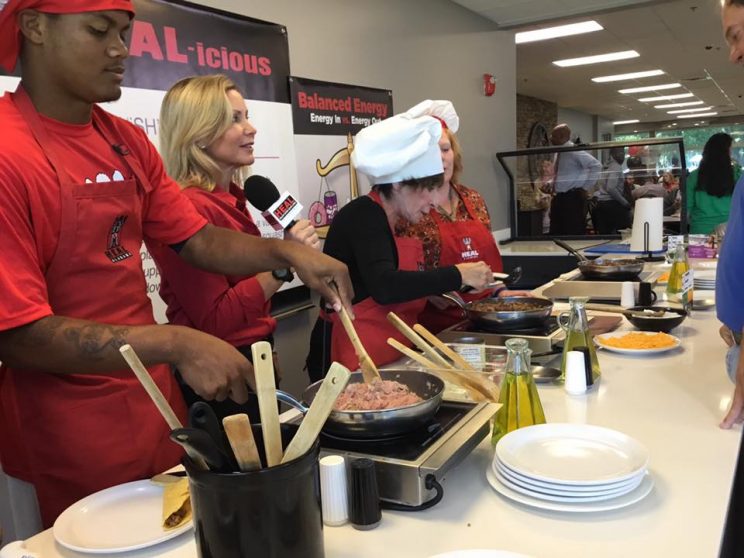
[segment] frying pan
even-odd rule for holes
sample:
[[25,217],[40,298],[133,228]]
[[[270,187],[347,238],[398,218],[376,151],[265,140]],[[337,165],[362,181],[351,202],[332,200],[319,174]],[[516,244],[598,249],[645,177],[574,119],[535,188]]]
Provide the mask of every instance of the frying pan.
[[[390,369],[392,370],[379,370],[382,380],[394,380],[407,386],[424,400],[414,405],[381,410],[359,411],[341,411],[333,410],[324,425],[322,431],[333,435],[351,438],[382,438],[402,435],[424,425],[436,412],[441,404],[445,383],[435,375],[420,371]],[[277,399],[305,413],[312,402],[322,382],[318,381],[308,386],[302,394],[304,405],[285,392],[277,390]],[[365,382],[361,372],[353,372],[347,384]]]
[[[535,297],[522,296],[496,297],[477,300],[466,303],[460,296],[454,293],[446,293],[441,296],[455,303],[462,310],[465,317],[476,324],[493,331],[506,331],[539,327],[543,325],[551,314],[553,307],[553,303],[547,299]],[[489,310],[479,309],[490,303],[528,303],[535,308],[527,310]]]
[[616,259],[607,259],[599,258],[592,260],[587,259],[584,255],[563,241],[553,238],[553,242],[566,250],[577,258],[577,266],[582,275],[588,279],[609,280],[631,280],[636,279],[644,267],[644,261],[632,258]]

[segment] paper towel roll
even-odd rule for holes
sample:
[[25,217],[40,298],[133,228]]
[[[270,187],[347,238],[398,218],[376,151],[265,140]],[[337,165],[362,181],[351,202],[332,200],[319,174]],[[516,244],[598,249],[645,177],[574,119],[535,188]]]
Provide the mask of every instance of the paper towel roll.
[[[630,251],[634,252],[653,251],[659,251],[663,249],[663,198],[657,197],[655,198],[641,198],[635,202],[634,216],[631,239]],[[648,247],[644,243],[644,224],[648,222]]]

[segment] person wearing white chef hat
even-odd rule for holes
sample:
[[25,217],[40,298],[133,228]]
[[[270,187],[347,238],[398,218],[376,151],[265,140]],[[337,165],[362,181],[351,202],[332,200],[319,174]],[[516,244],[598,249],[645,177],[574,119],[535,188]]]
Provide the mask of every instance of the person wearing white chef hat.
[[[459,118],[452,103],[447,100],[425,100],[408,110],[405,114],[414,118],[428,115],[438,120],[442,132],[438,144],[440,150],[444,176],[442,184],[435,192],[435,206],[421,219],[415,222],[406,219],[396,225],[396,236],[418,238],[423,244],[425,268],[431,269],[484,260],[494,272],[502,272],[502,260],[491,230],[490,217],[484,199],[477,191],[460,184],[459,180],[463,169],[461,149],[456,134],[459,128]],[[462,311],[434,296],[428,302],[419,319],[419,323],[437,333],[462,319]],[[494,289],[487,289],[477,293],[466,293],[462,296],[467,302],[496,295]],[[523,294],[503,289],[497,292],[501,296]]]
[[[395,238],[393,231],[396,223],[402,219],[415,223],[428,215],[443,180],[443,168],[439,145],[442,127],[437,119],[426,115],[399,114],[362,130],[356,135],[351,161],[356,170],[365,174],[373,185],[370,193],[353,200],[341,209],[331,224],[323,251],[348,265],[355,296],[353,302],[356,330],[371,359],[380,366],[398,359],[401,355],[386,342],[390,336],[409,346],[410,342],[387,321],[387,313],[393,311],[408,324],[415,324],[428,296],[458,289],[465,284],[481,291],[492,279],[490,267],[483,261],[464,263],[425,270],[422,243],[418,238]],[[311,379],[315,381],[324,377],[330,362],[337,361],[353,370],[359,367],[358,358],[336,314],[321,314],[313,330],[307,364]]]

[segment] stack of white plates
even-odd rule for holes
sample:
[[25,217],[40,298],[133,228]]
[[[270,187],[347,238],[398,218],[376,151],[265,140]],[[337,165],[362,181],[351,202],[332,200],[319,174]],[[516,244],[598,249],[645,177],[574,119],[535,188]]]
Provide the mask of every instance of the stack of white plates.
[[712,270],[695,270],[693,277],[693,287],[697,290],[715,290],[716,274],[716,269]]
[[537,508],[574,512],[588,512],[615,509],[635,503],[647,495],[653,487],[653,481],[647,470],[648,452],[639,442],[620,432],[597,426],[577,424],[544,424],[519,429],[504,436],[497,445],[493,462],[487,476],[492,488],[508,498]]

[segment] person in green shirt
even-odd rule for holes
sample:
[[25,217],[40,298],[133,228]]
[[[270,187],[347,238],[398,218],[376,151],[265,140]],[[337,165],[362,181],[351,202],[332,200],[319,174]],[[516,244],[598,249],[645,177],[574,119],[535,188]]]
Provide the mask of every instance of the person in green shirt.
[[711,234],[717,225],[728,221],[733,190],[742,173],[741,168],[731,160],[731,151],[732,140],[731,136],[725,133],[716,133],[709,138],[704,147],[702,158],[699,167],[688,176],[686,184],[687,190],[687,209],[691,234]]

